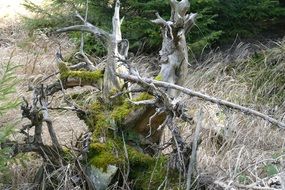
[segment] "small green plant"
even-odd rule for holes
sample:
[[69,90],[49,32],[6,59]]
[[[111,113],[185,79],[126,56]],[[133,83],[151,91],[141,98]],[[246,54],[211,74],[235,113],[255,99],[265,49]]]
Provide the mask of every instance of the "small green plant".
[[[5,64],[0,67],[0,117],[1,117],[9,110],[16,107],[18,105],[18,101],[12,100],[11,95],[16,92],[15,91],[16,77],[14,73],[16,67],[12,65],[11,61],[12,55],[9,61]],[[2,175],[6,168],[10,155],[10,149],[8,148],[1,148],[0,146],[0,175]],[[13,124],[9,123],[8,124],[0,125],[0,143],[2,143],[6,141],[13,131]]]
[[278,173],[279,173],[278,169],[276,164],[268,164],[264,166],[264,171],[266,172],[267,176],[273,176],[277,174]]
[[238,179],[239,183],[244,184],[248,184],[246,183],[250,182],[247,176],[248,175],[242,174],[241,173],[238,177]]

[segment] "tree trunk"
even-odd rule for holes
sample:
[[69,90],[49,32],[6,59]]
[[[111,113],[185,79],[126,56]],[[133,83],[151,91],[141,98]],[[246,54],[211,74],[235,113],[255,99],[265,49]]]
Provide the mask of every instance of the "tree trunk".
[[[188,73],[188,51],[186,41],[186,35],[190,30],[194,24],[195,19],[197,14],[186,14],[190,6],[189,0],[176,1],[178,0],[170,0],[171,8],[171,17],[169,21],[165,20],[156,13],[157,19],[151,21],[161,26],[163,40],[161,49],[159,53],[160,57],[161,69],[159,75],[162,81],[168,82],[172,84],[175,84],[183,86],[183,84]],[[171,89],[167,89],[167,93],[172,97],[176,97],[180,94],[178,91]]]
[[105,102],[109,102],[109,96],[116,91],[121,90],[124,84],[124,82],[115,75],[116,72],[121,73],[128,73],[128,69],[122,64],[122,61],[126,60],[128,53],[129,45],[128,40],[124,39],[122,40],[121,30],[120,28],[122,20],[121,20],[119,15],[120,7],[120,0],[117,0],[115,6],[115,10],[112,22],[113,26],[111,34],[95,26],[88,22],[79,15],[77,13],[77,17],[83,21],[85,25],[78,25],[67,27],[57,30],[57,32],[79,31],[83,31],[93,33],[97,37],[103,41],[106,45],[108,49],[106,66],[105,68],[103,86],[103,95]]
[[113,26],[113,31],[111,35],[110,33],[110,40],[109,38],[108,48],[107,63],[104,74],[104,83],[103,92],[104,98],[107,102],[111,92],[115,90],[120,90],[124,84],[124,81],[123,81],[116,76],[115,75],[116,72],[124,73],[128,73],[128,71],[126,67],[122,64],[121,60],[126,60],[128,53],[128,49],[129,45],[127,40],[122,40],[121,29],[121,22],[119,14],[120,8],[120,2],[121,1],[117,0],[115,6],[115,10],[112,22]]

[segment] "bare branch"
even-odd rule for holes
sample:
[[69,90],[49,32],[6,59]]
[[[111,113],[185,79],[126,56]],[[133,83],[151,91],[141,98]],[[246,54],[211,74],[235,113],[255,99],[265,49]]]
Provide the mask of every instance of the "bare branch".
[[96,36],[105,41],[109,40],[110,38],[110,34],[105,31],[89,23],[86,23],[86,25],[77,25],[66,27],[56,30],[57,33],[67,32],[74,31],[80,31],[93,33]]
[[246,114],[250,114],[261,118],[265,120],[282,128],[285,128],[285,123],[284,123],[273,118],[269,116],[255,110],[224,100],[220,99],[207,95],[201,93],[181,86],[161,81],[158,81],[147,78],[138,78],[137,76],[117,73],[117,76],[124,79],[132,82],[141,83],[141,79],[142,80],[146,83],[153,84],[159,87],[174,89],[175,89],[184,93],[188,95],[197,97],[202,98],[202,99],[216,104],[226,106],[240,111]]
[[140,101],[130,101],[132,104],[137,105],[154,105],[156,102],[156,100],[154,99],[150,100],[146,100]]
[[190,4],[188,0],[176,1],[178,0],[170,0],[171,10],[171,20],[174,22],[178,21],[180,18],[184,17],[188,10],[190,6]]
[[166,20],[163,19],[159,14],[160,13],[155,13],[155,14],[157,18],[158,19],[152,20],[150,21],[152,22],[159,25],[164,26],[168,25]]
[[122,39],[121,30],[121,26],[120,13],[119,15],[120,9],[120,0],[117,0],[115,6],[115,8],[112,23],[113,21],[113,37],[116,41],[117,42],[121,41]]

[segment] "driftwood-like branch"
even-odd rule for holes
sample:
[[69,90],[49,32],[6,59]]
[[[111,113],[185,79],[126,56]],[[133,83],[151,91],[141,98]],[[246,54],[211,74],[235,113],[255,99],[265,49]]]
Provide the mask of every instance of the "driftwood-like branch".
[[157,18],[158,19],[152,20],[150,21],[152,22],[159,25],[164,26],[168,25],[167,21],[160,16],[159,13],[155,13],[155,14]]
[[[174,0],[170,0],[171,10],[171,15],[170,20],[167,21],[161,17],[157,12],[156,15],[156,19],[151,21],[157,24],[161,27],[163,40],[161,49],[159,53],[160,59],[161,69],[159,75],[162,81],[183,86],[184,81],[187,76],[189,63],[188,60],[188,55],[186,39],[186,35],[190,30],[194,24],[195,19],[198,14],[185,14],[188,12],[190,5],[189,0],[180,0],[182,1]],[[179,95],[179,91],[172,89],[167,89],[167,94],[173,97],[177,97]]]
[[146,83],[153,84],[159,87],[168,88],[174,89],[182,92],[188,95],[197,97],[202,98],[202,99],[216,104],[226,106],[240,111],[246,114],[250,114],[261,118],[265,120],[282,128],[285,128],[285,123],[282,122],[258,111],[254,110],[250,108],[239,105],[228,101],[213,97],[184,87],[177,85],[161,81],[158,81],[147,78],[140,78],[136,76],[133,75],[119,74],[116,75],[123,79],[130,81],[130,82],[141,83],[141,79],[142,80]]
[[[39,125],[42,125],[43,120],[45,122],[46,122],[53,146],[60,150],[61,150],[61,147],[58,141],[57,137],[53,128],[52,121],[50,120],[47,105],[48,107],[48,101],[44,86],[42,83],[41,85],[40,85],[34,89],[33,104],[33,108],[38,111],[37,112],[36,114],[41,116],[42,120],[38,121],[37,121]],[[33,118],[30,118],[31,122],[33,122]],[[40,136],[43,134],[37,134]]]
[[67,32],[74,31],[83,31],[92,33],[101,39],[106,40],[108,40],[110,38],[109,33],[108,33],[105,31],[89,23],[85,24],[87,25],[77,25],[66,27],[56,30],[57,33]]
[[[59,29],[55,32],[62,32],[77,31],[88,32],[92,33],[97,37],[101,38],[107,48],[107,60],[105,66],[103,81],[103,95],[105,102],[110,101],[109,97],[111,93],[115,89],[120,90],[123,85],[124,85],[124,81],[120,79],[113,74],[116,72],[128,72],[126,68],[121,63],[118,59],[126,60],[128,53],[129,45],[128,41],[122,38],[121,29],[122,19],[120,19],[120,0],[116,0],[112,22],[112,32],[107,32],[93,25],[87,21],[87,13],[88,5],[85,14],[85,18],[84,18],[76,12],[76,16],[85,24],[79,25],[71,26]],[[94,70],[95,68],[83,51],[83,37],[81,40],[81,48],[80,53],[90,70]],[[54,88],[52,89],[56,90],[59,88]]]
[[184,17],[190,7],[190,4],[188,0],[176,1],[178,0],[170,0],[171,12],[171,17],[170,19],[176,22],[178,20],[182,17]]
[[[45,160],[50,160],[54,164],[58,164],[62,162],[60,156],[62,149],[59,143],[52,125],[52,121],[50,120],[48,112],[48,107],[47,109],[48,104],[46,92],[44,87],[42,84],[34,88],[33,95],[32,103],[30,106],[27,100],[23,98],[23,102],[21,106],[22,114],[23,118],[29,119],[31,123],[27,125],[23,126],[23,128],[19,131],[26,136],[26,143],[22,144],[15,142],[9,141],[5,142],[2,146],[7,147],[12,147],[12,156],[15,156],[20,153],[35,152],[39,154]],[[51,139],[53,145],[45,145],[42,140],[42,128],[44,122],[46,122]],[[31,136],[28,131],[34,126],[34,134],[35,135]]]

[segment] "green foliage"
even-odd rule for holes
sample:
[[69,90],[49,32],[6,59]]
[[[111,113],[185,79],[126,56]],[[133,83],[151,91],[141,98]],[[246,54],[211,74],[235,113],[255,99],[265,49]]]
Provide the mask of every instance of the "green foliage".
[[[227,1],[217,0],[191,0],[191,11],[198,13],[197,25],[192,30],[187,39],[192,53],[197,54],[206,46],[217,43],[229,42],[238,34],[241,38],[250,37],[270,28],[271,25],[284,18],[285,14],[285,8],[280,6],[277,0],[231,0]],[[170,15],[170,9],[169,2],[165,0],[121,0],[121,15],[125,17],[122,27],[122,32],[125,38],[130,40],[130,49],[135,52],[142,48],[146,52],[151,53],[160,49],[161,40],[159,27],[149,21],[155,18],[154,13],[158,11],[163,18],[169,19]],[[28,1],[24,5],[30,10],[37,13],[37,17],[32,19],[27,19],[27,23],[29,28],[33,29],[41,27],[62,27],[81,22],[73,16],[76,9],[81,15],[85,15],[85,0],[66,0],[62,1],[56,0],[52,0],[50,4],[44,7],[40,7]],[[90,0],[89,4],[88,21],[110,32],[114,1],[104,0]],[[104,55],[106,51],[103,45],[91,35],[89,34],[85,36],[85,49],[89,54],[94,53],[98,55]],[[72,33],[72,37],[79,39],[81,33]]]
[[267,176],[273,176],[279,173],[278,168],[276,164],[268,164],[264,166],[264,171],[266,172]]
[[9,96],[15,92],[16,76],[14,75],[14,71],[16,67],[12,66],[10,60],[9,61],[7,64],[2,65],[2,66],[0,69],[0,116],[1,116],[8,110],[12,108],[14,108],[18,105],[17,101],[14,101],[9,98]]
[[250,182],[250,180],[248,176],[244,174],[240,174],[238,177],[238,179],[239,183],[244,184],[246,184]]
[[216,20],[217,24],[215,28],[223,30],[224,34],[222,40],[226,40],[230,38],[234,37],[238,34],[241,37],[248,37],[259,34],[261,32],[265,29],[268,29],[276,20],[280,19],[284,19],[285,13],[285,9],[280,6],[278,0],[233,0],[225,1],[219,0],[218,6],[215,7],[215,12],[219,14]]
[[[101,57],[107,54],[107,50],[102,42],[94,37],[92,34],[88,33],[84,33],[83,37],[84,41],[84,49],[87,53],[92,54],[96,54],[96,56],[100,56]],[[74,39],[74,41],[76,44],[80,44],[81,36],[82,33],[80,32],[70,32],[69,34],[72,39]]]
[[[10,148],[0,148],[0,171],[4,171],[6,168],[7,162],[9,161],[10,155],[10,150],[11,152]],[[8,137],[12,134],[13,130],[13,126],[9,125],[8,126],[2,127],[0,129],[0,143],[1,143],[5,142]],[[0,172],[0,175],[4,173]]]
[[27,27],[32,30],[40,28],[49,28],[61,26],[68,24],[74,23],[74,18],[72,15],[72,9],[73,5],[72,1],[66,0],[60,2],[56,0],[54,0],[43,6],[36,4],[29,0],[24,0],[26,1],[22,4],[26,9],[34,13],[35,13],[35,17],[24,17],[26,22],[25,22]]
[[[18,102],[14,100],[10,97],[15,91],[16,78],[14,72],[14,71],[16,67],[12,65],[11,61],[12,55],[9,61],[0,67],[0,117],[1,117],[9,110],[16,107],[18,104]],[[9,160],[10,154],[10,149],[8,148],[0,148],[0,175],[2,175],[6,168],[7,163]],[[0,144],[6,141],[9,136],[13,131],[13,125],[8,123],[7,124],[1,125],[0,128]]]

